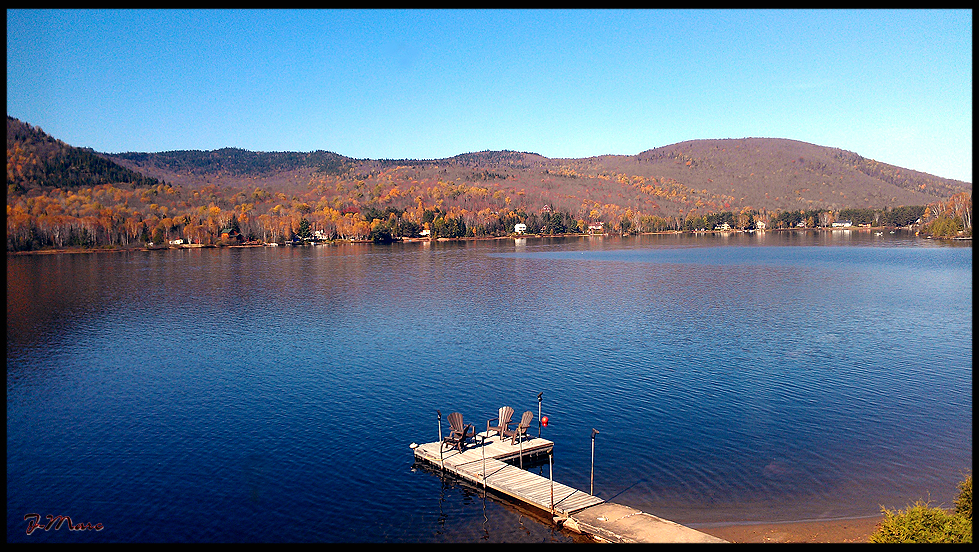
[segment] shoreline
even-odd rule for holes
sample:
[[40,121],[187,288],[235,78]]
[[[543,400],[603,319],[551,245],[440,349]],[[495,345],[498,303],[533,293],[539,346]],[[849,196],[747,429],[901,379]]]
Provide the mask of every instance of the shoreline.
[[777,522],[763,522],[712,524],[705,526],[691,525],[697,530],[733,543],[868,543],[878,524],[885,518],[882,513],[874,516],[855,518]]
[[[70,247],[17,251],[7,251],[7,255],[26,255],[76,253],[110,253],[143,251],[141,252],[182,249],[217,248],[244,248],[265,247],[265,244],[247,243],[234,245],[220,244],[211,244],[205,245],[189,244],[149,247],[144,246],[124,247]],[[503,236],[486,236],[454,238],[404,238],[395,241],[405,243],[415,243],[441,241],[470,241],[565,237],[589,237],[617,235],[608,233],[595,234],[575,233],[553,235],[541,234],[515,234]],[[755,231],[760,233],[769,232],[870,231],[892,229],[910,231],[906,228],[882,227],[860,227],[838,228],[819,227],[815,228],[785,228],[761,230]],[[747,233],[740,230],[706,230],[704,231],[667,231],[632,233],[625,234],[621,236],[642,235],[670,235],[689,234],[693,235]],[[333,240],[319,245],[340,245],[348,243],[374,243],[368,240]],[[921,236],[926,239],[971,241],[973,237],[943,237]],[[297,245],[301,247],[307,244]]]

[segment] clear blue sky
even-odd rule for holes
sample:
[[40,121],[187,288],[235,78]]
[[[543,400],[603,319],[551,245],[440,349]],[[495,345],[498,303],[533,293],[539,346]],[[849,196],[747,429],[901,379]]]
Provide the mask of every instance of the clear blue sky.
[[685,140],[709,138],[780,137],[846,149],[879,161],[972,182],[972,10],[832,11],[559,10],[553,11],[373,11],[7,10],[7,113],[69,143],[105,152],[240,148],[259,151],[330,151],[357,158],[442,158],[466,152],[509,149],[562,158],[635,153]]

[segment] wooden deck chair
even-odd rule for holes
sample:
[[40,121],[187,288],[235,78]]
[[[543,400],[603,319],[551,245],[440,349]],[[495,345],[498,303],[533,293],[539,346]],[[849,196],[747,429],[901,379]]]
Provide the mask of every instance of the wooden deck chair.
[[[499,409],[498,419],[492,419],[487,421],[486,437],[490,436],[491,432],[496,432],[502,439],[504,431],[509,431],[509,427],[511,423],[511,419],[514,412],[513,407],[505,406]],[[496,425],[490,425],[494,423],[495,421]]]
[[442,446],[447,444],[451,447],[456,447],[462,453],[465,443],[468,438],[474,437],[474,426],[470,424],[464,424],[462,414],[458,412],[453,412],[448,415],[448,420],[450,424],[450,431],[449,435],[443,438]]
[[503,436],[504,438],[509,437],[511,438],[511,444],[516,444],[517,440],[527,436],[527,432],[534,416],[532,411],[525,411],[522,416],[521,420],[515,430],[511,431],[504,431]]

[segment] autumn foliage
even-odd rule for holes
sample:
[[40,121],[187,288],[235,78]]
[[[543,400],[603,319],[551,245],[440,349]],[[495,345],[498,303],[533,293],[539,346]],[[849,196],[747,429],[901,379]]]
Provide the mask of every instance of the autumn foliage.
[[[441,160],[357,160],[329,152],[252,152],[236,149],[107,155],[69,146],[8,115],[7,170],[7,251],[70,247],[139,247],[176,241],[203,245],[280,242],[307,239],[344,239],[385,241],[422,236],[437,238],[506,236],[513,233],[516,223],[525,223],[530,234],[584,233],[598,223],[604,232],[644,232],[697,229],[727,223],[734,228],[752,228],[760,221],[773,228],[798,215],[814,224],[834,219],[845,209],[865,209],[880,223],[907,219],[906,205],[930,205],[925,219],[958,216],[971,235],[971,185],[904,171],[834,150],[788,141],[705,141],[679,144],[630,156],[605,156],[583,159],[549,159],[535,154],[509,151],[469,153]],[[960,190],[941,198],[921,190]],[[862,196],[852,186],[877,187]]]

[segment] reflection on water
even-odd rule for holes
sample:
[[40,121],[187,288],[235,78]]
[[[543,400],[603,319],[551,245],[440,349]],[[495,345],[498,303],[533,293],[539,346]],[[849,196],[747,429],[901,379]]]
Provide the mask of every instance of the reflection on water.
[[[948,505],[971,460],[971,244],[919,240],[913,236],[823,232],[680,236],[557,238],[453,242],[8,257],[7,372],[8,540],[125,541],[539,542],[571,540],[571,536],[467,486],[415,467],[408,443],[437,439],[436,411],[459,411],[477,427],[503,404],[536,413],[538,392],[551,422],[543,432],[556,442],[554,480],[582,489],[589,488],[591,429],[596,427],[595,494],[685,524],[866,516],[922,498]],[[59,531],[26,533],[22,516],[33,512],[105,524],[99,534]]]

